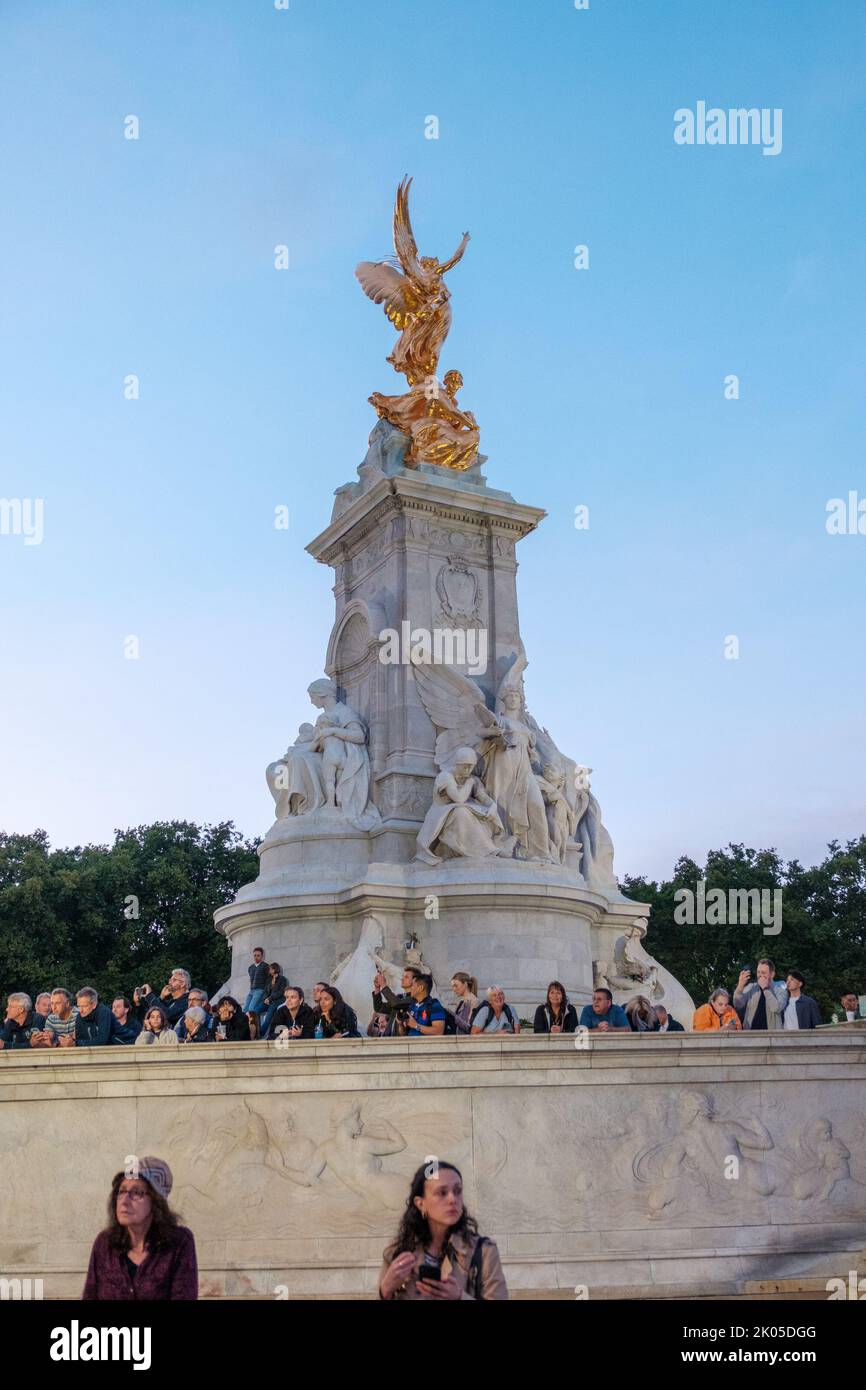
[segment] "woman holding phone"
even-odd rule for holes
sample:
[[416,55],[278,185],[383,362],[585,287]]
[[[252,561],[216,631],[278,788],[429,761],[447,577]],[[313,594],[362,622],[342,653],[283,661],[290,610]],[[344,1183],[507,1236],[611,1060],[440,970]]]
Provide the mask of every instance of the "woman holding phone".
[[379,1295],[382,1300],[508,1300],[508,1293],[497,1247],[493,1241],[479,1234],[477,1225],[464,1206],[462,1177],[455,1165],[434,1159],[421,1166],[413,1176],[406,1208],[395,1240],[386,1248],[379,1280]]

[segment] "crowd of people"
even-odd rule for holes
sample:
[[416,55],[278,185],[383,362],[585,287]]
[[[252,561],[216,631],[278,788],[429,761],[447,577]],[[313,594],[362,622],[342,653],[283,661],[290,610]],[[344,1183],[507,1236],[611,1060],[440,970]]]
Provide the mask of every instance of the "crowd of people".
[[[131,999],[118,994],[108,1006],[89,985],[73,993],[63,986],[37,994],[35,1001],[25,992],[10,993],[0,1036],[0,1049],[71,1047],[106,1045],[165,1046],[234,1041],[354,1038],[362,1036],[357,1015],[335,985],[322,980],[313,985],[309,1002],[301,985],[290,983],[278,962],[265,962],[263,949],[256,948],[249,970],[250,987],[243,1004],[227,993],[212,1004],[205,989],[194,987],[189,972],[177,967],[157,996],[148,983],[133,990]],[[367,1037],[520,1034],[522,1025],[517,1008],[508,1003],[503,988],[491,985],[480,998],[477,978],[458,970],[452,978],[453,1006],[447,1006],[435,995],[433,977],[418,966],[406,966],[398,993],[391,989],[382,973],[375,976]],[[814,1029],[822,1020],[816,1000],[804,992],[806,982],[801,972],[789,969],[784,983],[775,979],[775,964],[765,957],[757,962],[754,982],[749,968],[742,969],[733,993],[719,986],[687,1022],[690,1031],[785,1031]],[[582,1029],[605,1033],[686,1031],[687,1024],[673,1017],[664,1006],[638,994],[624,1007],[614,1002],[610,990],[598,987],[579,1013],[560,981],[551,981],[544,1001],[535,1010],[531,1027],[534,1034],[572,1034]],[[848,1022],[864,1016],[857,993],[845,987],[836,1017]]]

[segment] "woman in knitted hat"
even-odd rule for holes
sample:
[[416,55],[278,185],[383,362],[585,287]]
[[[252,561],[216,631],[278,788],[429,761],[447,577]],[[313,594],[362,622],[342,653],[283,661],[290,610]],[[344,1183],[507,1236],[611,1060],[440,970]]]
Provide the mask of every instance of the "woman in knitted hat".
[[196,1300],[198,1296],[197,1260],[193,1236],[167,1204],[173,1181],[169,1164],[155,1156],[131,1157],[127,1162],[126,1170],[114,1175],[108,1205],[108,1225],[94,1240],[82,1297],[83,1301],[141,1301]]

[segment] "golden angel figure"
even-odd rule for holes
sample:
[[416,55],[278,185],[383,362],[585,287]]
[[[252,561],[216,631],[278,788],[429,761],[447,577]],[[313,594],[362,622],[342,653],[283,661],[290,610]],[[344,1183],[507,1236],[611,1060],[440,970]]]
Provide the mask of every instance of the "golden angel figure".
[[469,239],[469,232],[464,233],[460,244],[451,258],[440,264],[437,257],[419,257],[409,213],[408,199],[412,178],[404,178],[397,190],[394,215],[394,243],[396,258],[403,271],[402,275],[390,261],[360,263],[354,271],[365,293],[374,303],[383,304],[386,315],[401,334],[393,352],[387,359],[397,371],[405,375],[410,387],[435,377],[441,349],[451,324],[450,295],[443,277],[462,257]]
[[412,440],[405,456],[406,466],[416,466],[420,461],[463,471],[477,463],[480,434],[474,415],[457,404],[457,392],[462,384],[462,376],[457,370],[446,372],[441,389],[435,378],[428,385],[414,387],[402,395],[392,396],[373,391],[369,399],[380,418],[384,418]]

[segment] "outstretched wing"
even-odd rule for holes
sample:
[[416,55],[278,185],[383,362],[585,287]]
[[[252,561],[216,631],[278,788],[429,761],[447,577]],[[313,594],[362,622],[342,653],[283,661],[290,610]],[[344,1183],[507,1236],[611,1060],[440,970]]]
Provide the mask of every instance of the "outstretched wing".
[[384,313],[400,332],[413,316],[418,306],[417,298],[405,277],[385,261],[379,262],[360,262],[354,271],[366,295],[375,303],[384,305]]
[[413,658],[412,663],[415,682],[423,705],[438,732],[434,756],[438,766],[443,767],[455,750],[462,746],[470,746],[480,752],[481,745],[497,725],[496,718],[486,705],[479,687],[470,679],[448,666],[421,663]]
[[411,224],[408,200],[412,179],[405,176],[397,190],[394,214],[394,245],[397,256],[407,276],[417,278],[421,276],[421,267],[419,263],[417,246]]
[[525,708],[525,702],[523,688],[523,674],[528,664],[524,646],[521,639],[519,649],[514,660],[500,682],[497,691],[497,704],[502,700],[506,692],[511,689],[517,690],[520,695]]
[[469,232],[464,232],[461,242],[453,255],[441,265],[440,271],[443,275],[461,260],[470,237]]

